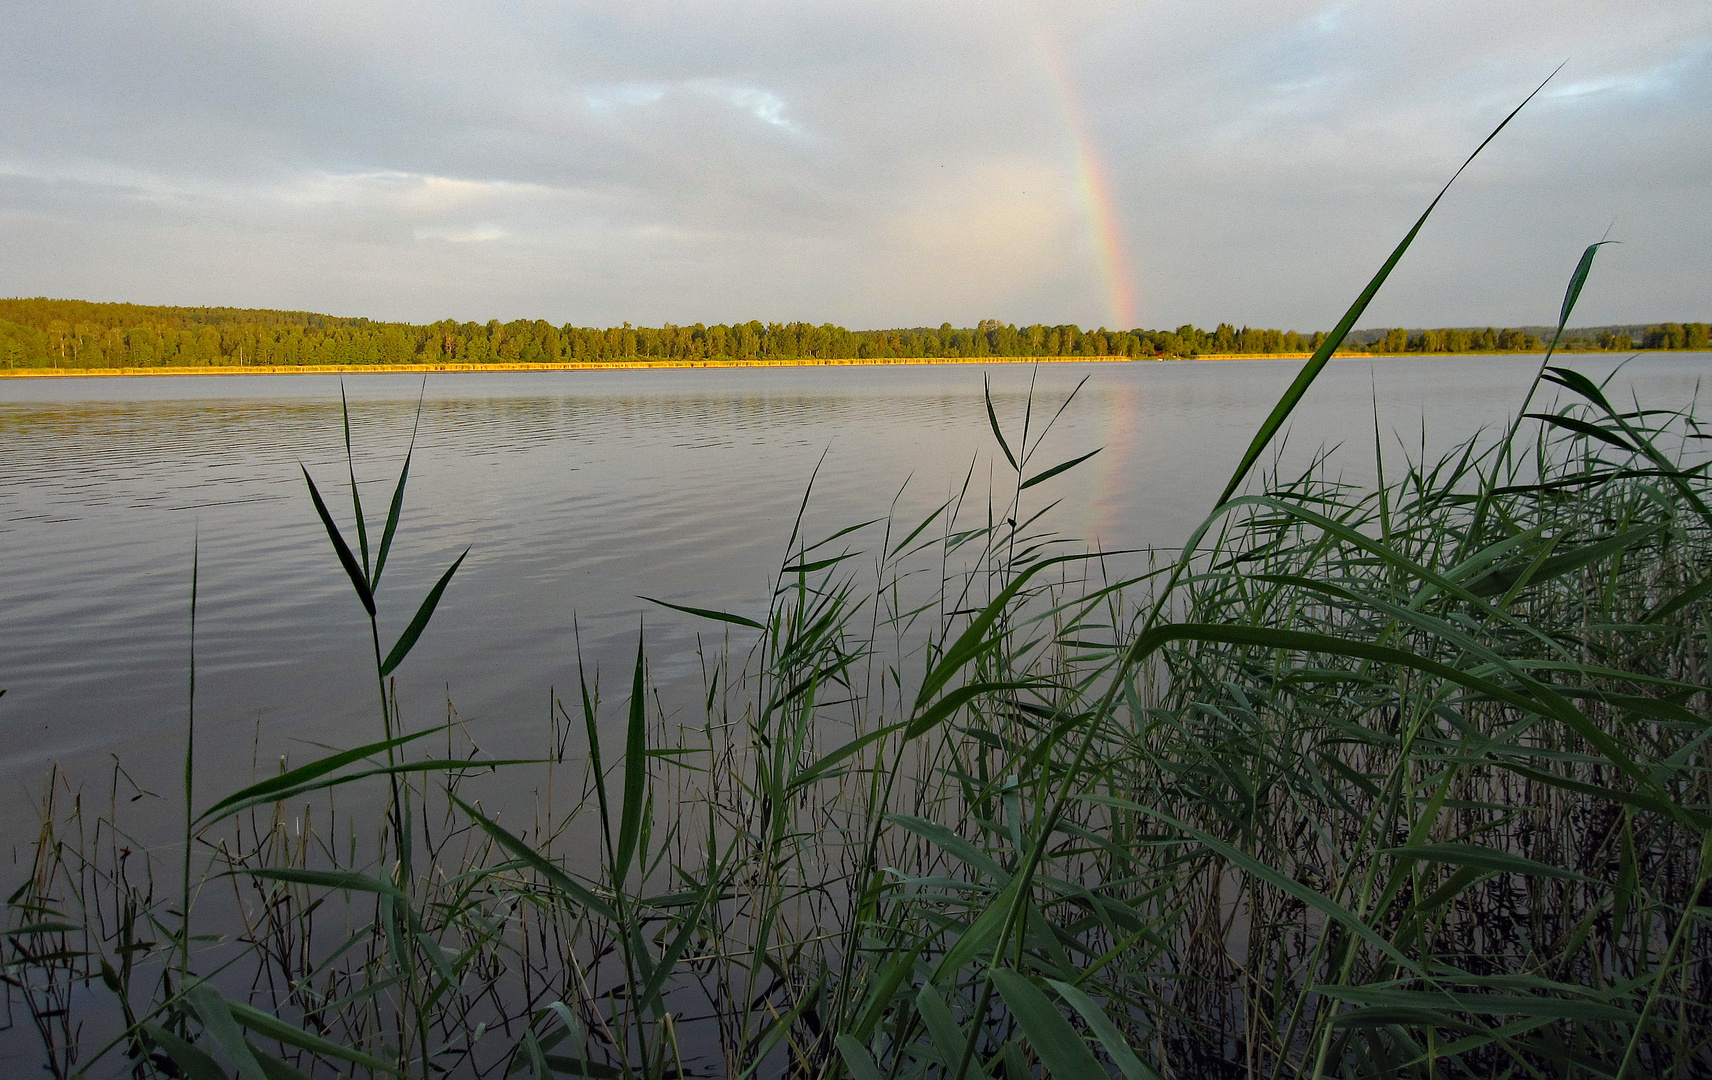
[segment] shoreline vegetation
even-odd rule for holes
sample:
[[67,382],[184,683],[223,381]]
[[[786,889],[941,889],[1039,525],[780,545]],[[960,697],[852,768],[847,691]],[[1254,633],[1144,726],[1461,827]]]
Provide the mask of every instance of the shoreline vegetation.
[[[148,306],[34,298],[0,299],[0,371],[50,369],[87,371],[169,368],[290,368],[529,369],[516,366],[778,366],[848,362],[946,362],[1257,357],[1307,357],[1323,345],[1327,334],[1219,325],[1209,330],[1190,325],[1170,329],[1084,330],[1074,324],[1021,326],[987,319],[968,329],[949,325],[869,331],[794,322],[597,327],[555,326],[543,320],[405,324],[277,310]],[[1555,330],[1551,327],[1352,330],[1340,335],[1340,349],[1378,354],[1437,355],[1541,352],[1555,335],[1557,351],[1708,349],[1708,324],[1688,322]]]
[[[1305,360],[1312,356],[1311,352],[1204,355],[1192,357],[1061,356],[909,357],[905,358],[749,360],[714,359],[704,360],[620,360],[604,362],[451,364],[437,363],[290,366],[274,365],[161,366],[108,368],[0,368],[0,378],[39,378],[347,374],[474,374],[488,372],[530,372],[729,368],[850,367],[1056,363],[1121,363],[1150,361]],[[1383,354],[1339,350],[1336,355],[1339,359],[1373,357]]]
[[[887,514],[828,533],[777,520],[785,556],[764,605],[741,614],[641,598],[706,622],[696,652],[706,690],[686,712],[660,702],[639,628],[633,674],[615,689],[596,670],[552,695],[542,759],[491,759],[453,708],[434,727],[401,713],[391,679],[431,679],[410,657],[465,556],[423,596],[380,586],[404,508],[414,434],[383,519],[368,520],[345,415],[349,491],[328,503],[305,468],[306,494],[372,631],[374,742],[301,760],[229,794],[196,782],[196,549],[186,558],[190,641],[181,820],[172,842],[146,847],[123,828],[117,778],[104,805],[54,770],[27,878],[8,895],[5,990],[52,1076],[274,1080],[344,1077],[642,1080],[1110,1080],[1365,1080],[1512,1077],[1693,1080],[1712,1075],[1712,486],[1697,401],[1647,408],[1547,355],[1509,423],[1437,459],[1397,455],[1375,420],[1375,485],[1350,485],[1323,456],[1298,476],[1259,468],[1300,402],[1444,195],[1448,182],[1292,381],[1181,550],[1102,553],[1051,531],[1052,484],[1100,450],[1052,463],[1042,442],[1074,398],[984,409],[993,437],[988,491],[969,481],[924,517]],[[1601,245],[1589,245],[1571,277],[1552,342],[1559,343]]]

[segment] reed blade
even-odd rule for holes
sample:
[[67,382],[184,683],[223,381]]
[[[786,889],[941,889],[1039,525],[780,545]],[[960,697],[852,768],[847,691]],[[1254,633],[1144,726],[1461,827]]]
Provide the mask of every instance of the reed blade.
[[701,617],[748,627],[764,631],[767,627],[751,619],[729,613],[680,605],[646,596],[638,596],[638,598],[664,607]]
[[1118,1067],[1125,1080],[1161,1080],[1160,1074],[1140,1059],[1126,1038],[1104,1009],[1081,988],[1065,982],[1048,979],[1049,983],[1057,993],[1081,1015],[1109,1057]]
[[227,811],[239,803],[262,799],[333,772],[351,763],[368,758],[427,736],[447,730],[447,724],[415,733],[369,744],[326,756],[242,789],[220,800],[203,812],[196,820],[200,822]]
[[627,727],[623,790],[619,823],[619,838],[614,858],[613,879],[615,885],[620,885],[627,876],[638,847],[646,809],[648,778],[646,710],[644,677],[645,653],[643,634],[639,631]]
[[342,536],[307,469],[299,464],[309,489],[315,509],[325,527],[340,562],[357,593],[367,613],[372,617],[376,614],[376,605],[365,572]]
[[1107,1074],[1090,1052],[1082,1038],[1044,994],[1027,979],[1014,971],[999,968],[990,973],[990,977],[1026,1036],[1031,1047],[1053,1077],[1101,1077]]
[[261,1036],[326,1057],[346,1061],[369,1070],[404,1076],[403,1071],[372,1055],[356,1050],[289,1024],[270,1014],[237,1001],[227,999],[225,1003],[233,1019],[241,1026]]
[[371,588],[377,588],[402,514],[403,498],[422,416],[427,378],[424,374],[410,440],[398,480],[395,486],[371,578]]
[[185,990],[185,997],[203,1024],[206,1031],[234,1062],[242,1080],[273,1080],[257,1059],[222,997],[209,984],[198,982]]
[[991,429],[1007,461],[1014,471],[1020,472],[1020,466],[1007,441],[997,420],[991,396],[990,383],[984,375],[983,384],[985,406]]
[[562,869],[539,855],[531,846],[490,819],[470,804],[454,795],[450,799],[466,815],[510,853],[539,874],[568,899],[582,905],[615,925],[619,921],[617,912],[608,902],[571,877]]
[[367,580],[370,563],[366,521],[360,497],[360,492],[354,473],[354,457],[348,404],[342,377],[340,383],[344,440],[348,469],[349,480],[364,575]]
[[1020,485],[1019,490],[1025,490],[1052,478],[1090,459],[1102,450],[1098,449],[1064,462],[1038,473],[1024,481]]
[[380,675],[383,679],[398,667],[408,655],[426,628],[451,579],[471,550],[467,548],[444,573],[422,602],[407,628],[397,641],[380,668]]
[[1241,461],[1217,501],[1222,505],[1238,489],[1286,420],[1347,336],[1457,178],[1561,69],[1560,65],[1495,127],[1451,177],[1412,226],[1283,394],[1253,438]]
[[230,1080],[227,1074],[214,1058],[177,1034],[154,1024],[141,1024],[141,1029],[151,1042],[160,1048],[183,1073],[187,1080]]
[[371,581],[371,588],[377,588],[391,548],[402,513],[403,499],[411,462],[411,455],[408,452],[393,493],[388,514],[375,560]]

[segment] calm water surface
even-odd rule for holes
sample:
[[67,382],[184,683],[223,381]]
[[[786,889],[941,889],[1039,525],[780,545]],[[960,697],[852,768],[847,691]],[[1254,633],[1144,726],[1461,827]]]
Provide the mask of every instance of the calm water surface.
[[[811,475],[810,534],[884,514],[917,519],[974,473],[984,493],[996,459],[981,400],[984,375],[1006,426],[1020,428],[1032,380],[1036,421],[1087,379],[1036,459],[1042,467],[1101,446],[1105,451],[1058,483],[1057,529],[1109,549],[1179,542],[1201,517],[1299,361],[1071,365],[461,374],[429,376],[404,519],[380,594],[386,636],[397,634],[432,581],[467,546],[471,550],[426,636],[398,674],[406,717],[419,724],[445,716],[449,700],[486,750],[542,750],[550,688],[575,686],[578,631],[585,661],[622,684],[645,616],[653,675],[672,695],[700,682],[694,634],[711,626],[641,602],[638,595],[759,615]],[[298,463],[310,468],[339,515],[348,518],[337,376],[0,380],[0,727],[0,853],[23,852],[50,763],[101,787],[116,755],[143,794],[136,805],[169,810],[185,716],[191,552],[201,545],[197,667],[202,782],[211,796],[313,743],[347,746],[376,737],[367,626],[307,498]],[[1440,449],[1508,416],[1538,359],[1482,358],[1334,362],[1296,414],[1285,463],[1342,443],[1335,466],[1356,481],[1372,477],[1375,412],[1389,455]],[[378,518],[408,442],[423,381],[408,375],[346,376],[363,495]],[[1644,355],[1617,378],[1651,405],[1687,405],[1712,355]],[[1575,359],[1590,374],[1609,372],[1609,361]]]

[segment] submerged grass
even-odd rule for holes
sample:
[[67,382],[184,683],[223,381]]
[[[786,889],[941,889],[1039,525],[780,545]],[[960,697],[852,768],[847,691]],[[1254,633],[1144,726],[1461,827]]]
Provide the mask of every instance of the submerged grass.
[[[723,627],[702,649],[705,695],[699,724],[669,723],[651,693],[641,636],[623,705],[623,747],[602,744],[606,700],[590,679],[552,710],[548,754],[534,763],[483,759],[455,721],[411,731],[397,712],[389,678],[429,623],[454,563],[389,652],[374,635],[378,740],[268,777],[193,813],[182,889],[156,888],[156,862],[119,830],[116,793],[101,810],[51,781],[32,874],[10,897],[4,976],[55,1077],[531,1076],[1097,1077],[1712,1076],[1712,802],[1707,654],[1712,588],[1712,499],[1695,411],[1613,403],[1604,387],[1547,359],[1537,382],[1556,387],[1558,403],[1441,459],[1377,460],[1381,481],[1369,490],[1336,483],[1321,466],[1237,493],[1321,365],[1310,363],[1191,542],[1130,578],[1109,577],[1124,559],[1079,552],[1051,533],[1044,489],[1076,463],[1037,460],[1048,419],[988,420],[1011,477],[1000,494],[964,490],[919,522],[886,517],[811,540],[799,515],[764,619],[682,607]],[[309,480],[341,565],[370,616],[403,504],[407,462],[372,561],[360,502],[354,550]],[[1589,249],[1563,303],[1566,322],[1594,257]],[[513,797],[523,771],[543,794],[532,808]],[[1344,321],[1347,328],[1396,262],[1404,242]]]

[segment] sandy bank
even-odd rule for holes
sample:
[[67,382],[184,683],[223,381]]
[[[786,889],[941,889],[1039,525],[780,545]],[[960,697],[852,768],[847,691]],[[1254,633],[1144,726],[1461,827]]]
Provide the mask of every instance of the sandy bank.
[[[1159,358],[1112,356],[1045,356],[1039,357],[888,358],[763,360],[643,360],[553,363],[316,365],[292,366],[165,366],[83,369],[55,368],[24,368],[0,370],[0,377],[22,377],[26,378],[136,376],[417,373],[469,373],[515,371],[575,371],[659,369],[892,366],[963,364],[1008,364],[1144,362]],[[1199,360],[1270,359],[1307,359],[1310,353],[1208,355],[1190,359]],[[1339,356],[1368,356],[1373,354],[1340,352]]]

